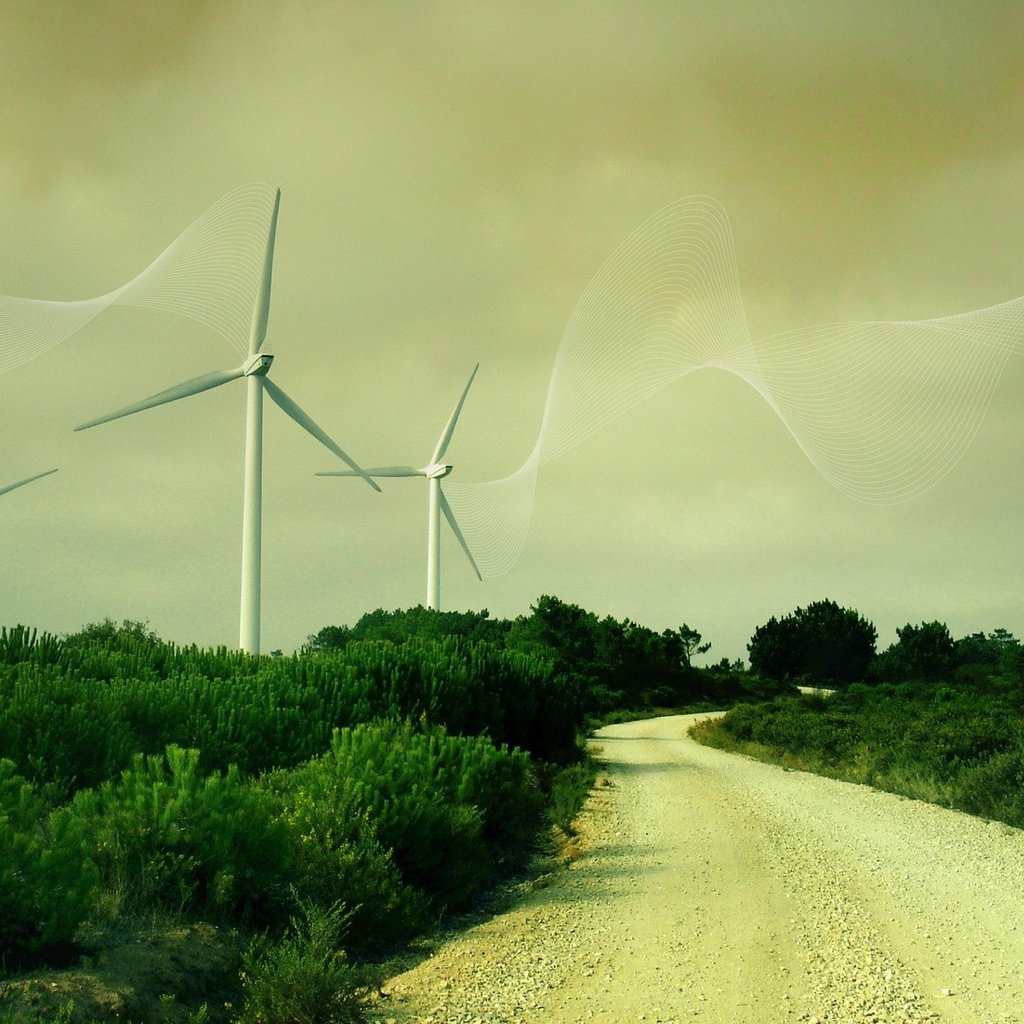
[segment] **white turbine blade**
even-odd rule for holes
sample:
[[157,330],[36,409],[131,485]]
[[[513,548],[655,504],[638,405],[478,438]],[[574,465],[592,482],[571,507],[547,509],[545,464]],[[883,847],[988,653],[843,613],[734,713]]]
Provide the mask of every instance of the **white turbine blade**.
[[438,463],[445,453],[451,440],[459,416],[471,385],[479,368],[478,363],[472,372],[459,400],[453,411],[449,420],[438,442],[430,461],[432,465]]
[[129,415],[199,393],[220,386],[243,376],[245,368],[239,367],[228,371],[215,371],[192,379],[177,385],[141,401],[75,427],[75,431],[81,431]]
[[281,193],[279,188],[276,193],[275,201],[268,235],[261,282],[256,304],[253,313],[249,351],[250,356],[258,353],[265,339],[268,329],[274,250]]
[[35,475],[12,484],[0,488],[0,495],[2,495],[42,478],[57,472],[56,468]]
[[365,473],[350,470],[344,471],[319,471],[314,475],[326,477],[348,477],[365,475],[371,477],[406,477],[425,476],[423,470],[408,466],[391,466],[387,467],[380,467],[366,468]]
[[279,386],[264,377],[263,384],[267,392],[277,405],[291,418],[347,464],[375,490],[379,492],[380,488],[371,478],[369,474],[350,458]]
[[439,503],[442,511],[471,565],[478,579],[482,582],[482,576],[469,548],[468,544],[456,520],[453,512],[443,492],[439,490]]

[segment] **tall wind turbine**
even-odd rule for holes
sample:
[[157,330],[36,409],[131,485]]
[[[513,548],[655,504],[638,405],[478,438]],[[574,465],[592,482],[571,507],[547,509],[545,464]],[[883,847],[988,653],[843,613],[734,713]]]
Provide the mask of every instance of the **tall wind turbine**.
[[[426,608],[440,610],[440,515],[443,514],[470,563],[478,579],[482,581],[482,577],[452,510],[441,488],[441,480],[452,472],[454,466],[441,463],[451,441],[462,408],[479,367],[477,363],[442,433],[426,466],[418,469],[411,466],[391,466],[368,469],[364,472],[371,477],[425,477],[428,481],[427,597]],[[357,476],[353,471],[326,471],[315,474],[319,476]]]
[[0,495],[2,495],[47,476],[57,472],[56,468],[35,475],[12,484],[0,487]]
[[184,382],[136,403],[78,426],[74,430],[79,431],[208,390],[241,378],[247,378],[247,404],[243,511],[240,646],[243,651],[258,655],[260,648],[262,460],[263,396],[264,390],[285,413],[349,466],[375,490],[381,489],[282,389],[267,378],[274,356],[260,351],[268,328],[274,247],[281,193],[278,188],[268,234],[261,281],[251,324],[248,359],[240,366],[229,370],[215,371]]

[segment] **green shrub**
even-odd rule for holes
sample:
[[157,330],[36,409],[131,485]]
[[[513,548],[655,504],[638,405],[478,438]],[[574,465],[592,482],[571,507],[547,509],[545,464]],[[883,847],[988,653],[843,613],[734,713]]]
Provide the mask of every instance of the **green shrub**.
[[261,920],[274,913],[274,900],[281,895],[291,868],[291,849],[287,829],[278,820],[278,806],[268,793],[244,782],[233,765],[224,773],[203,774],[199,767],[199,752],[169,745],[163,756],[136,756],[118,780],[78,794],[71,808],[77,817],[88,824],[96,846],[96,857],[106,882],[125,893],[129,902],[144,905],[151,900],[173,909],[197,909]]
[[244,955],[241,979],[244,999],[242,1010],[235,1024],[357,1024],[364,1020],[362,1009],[368,989],[366,975],[349,963],[340,945],[347,923],[347,915],[339,904],[325,908],[303,901],[298,914],[292,918],[287,934],[280,942],[272,943],[264,938],[254,943]]
[[29,782],[16,774],[13,762],[6,759],[0,761],[0,962],[19,962],[61,954],[72,944],[76,929],[87,914],[97,880],[97,871],[91,860],[82,823],[65,814],[51,811]]
[[120,700],[106,687],[84,684],[62,666],[51,664],[20,663],[14,666],[0,665],[0,750],[17,764],[19,772],[40,785],[54,785],[66,793],[100,783],[126,767],[136,747],[133,736],[124,721]]
[[1018,828],[1024,828],[1024,729],[1013,747],[999,752],[964,769],[959,780],[959,806],[971,813],[1006,822]]
[[812,696],[734,707],[720,720],[691,730],[698,741],[856,782],[1024,827],[1024,725],[1019,704],[999,679],[971,688],[958,689],[919,682],[898,685],[853,686],[830,697]]
[[305,899],[323,906],[342,904],[349,908],[348,948],[363,955],[379,955],[424,930],[431,919],[427,897],[404,881],[389,851],[382,847],[372,824],[363,813],[353,820],[332,817],[335,812],[344,813],[345,801],[326,800],[324,790],[308,792],[299,787],[291,791],[289,805],[281,816],[291,830],[294,846],[294,886]]
[[[294,770],[276,773],[265,781],[284,806],[283,816],[297,839],[303,864],[328,866],[335,857],[343,864],[360,859],[374,866],[394,907],[420,915],[426,904],[410,899],[410,890],[423,894],[435,910],[462,904],[489,877],[493,864],[535,830],[542,801],[526,754],[497,748],[486,737],[455,737],[438,728],[419,729],[409,723],[377,722],[335,732],[329,752]],[[378,904],[356,908],[362,897],[339,891],[337,896],[355,909],[358,924],[391,932]]]
[[296,765],[325,751],[333,730],[378,718],[424,720],[463,735],[488,734],[496,744],[515,745],[540,757],[555,758],[573,750],[580,701],[574,684],[554,673],[550,659],[459,637],[411,640],[403,644],[366,640],[313,656],[265,659],[228,651],[181,648],[159,642],[136,623],[117,627],[109,621],[62,640],[21,629],[0,631],[0,748],[32,782],[57,785],[68,794],[118,777],[136,753],[157,755],[169,744],[201,750],[201,765],[207,772],[234,764],[247,776]]
[[551,822],[569,837],[575,834],[574,822],[593,787],[596,774],[595,763],[588,757],[577,764],[564,767],[555,774],[550,787],[548,805],[548,815]]

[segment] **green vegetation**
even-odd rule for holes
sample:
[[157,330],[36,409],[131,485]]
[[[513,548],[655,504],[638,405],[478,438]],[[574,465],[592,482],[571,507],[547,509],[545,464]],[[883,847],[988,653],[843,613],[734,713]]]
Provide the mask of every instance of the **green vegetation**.
[[238,1024],[263,1024],[286,1021],[290,1024],[358,1024],[362,1019],[363,998],[371,986],[369,973],[351,965],[341,947],[349,921],[342,904],[326,906],[299,901],[299,913],[292,917],[287,932],[278,943],[269,943],[262,937],[257,938],[244,955],[241,979],[245,1005],[237,1020]]
[[[734,707],[721,719],[698,726],[692,733],[702,742],[797,768],[869,785],[1024,828],[1024,648],[1005,628],[954,640],[944,622],[909,623],[897,631],[897,643],[864,661],[862,649],[846,661],[850,633],[858,629],[864,639],[875,630],[854,612],[841,617],[851,629],[835,629],[836,614],[809,630],[811,645],[821,654],[818,662],[783,652],[776,658],[754,659],[768,636],[779,642],[786,630],[776,618],[756,632],[751,642],[751,662],[808,685],[840,686],[832,695],[792,696]],[[802,617],[800,610],[784,624]],[[865,681],[844,685],[856,677]]]
[[[856,612],[823,600],[763,625],[748,645],[753,671],[726,659],[707,669],[692,664],[709,646],[689,625],[658,632],[545,596],[523,617],[496,621],[485,612],[371,611],[353,626],[325,626],[293,657],[262,657],[162,643],[143,623],[104,621],[63,639],[18,627],[0,631],[0,961],[13,986],[0,983],[0,1019],[89,1024],[111,1016],[40,983],[49,1001],[11,1003],[30,972],[83,959],[101,969],[117,933],[156,935],[176,928],[212,967],[203,985],[219,999],[189,999],[161,989],[139,1003],[138,1024],[279,1024],[302,1020],[358,1021],[371,983],[372,966],[524,864],[543,832],[553,827],[567,839],[596,774],[580,739],[595,722],[689,709],[732,707],[724,718],[699,730],[703,741],[934,801],[1024,827],[1024,652],[1005,629],[954,640],[941,622],[906,625],[891,648],[876,654],[874,626]],[[797,696],[796,684],[839,688],[833,696]],[[132,944],[158,952],[162,937]]]
[[17,774],[14,762],[0,759],[0,961],[27,959],[39,954],[62,955],[72,943],[78,926],[90,908],[97,877],[82,822],[53,813],[31,783]]
[[748,646],[751,670],[762,677],[773,678],[804,679],[833,684],[843,684],[865,679],[875,653],[876,631],[874,626],[855,611],[842,608],[832,600],[822,600],[811,604],[779,619],[774,617],[756,630]]
[[[790,690],[789,684],[766,684],[725,663],[706,671],[690,664],[708,646],[688,625],[660,633],[543,596],[529,614],[507,622],[482,613],[372,612],[351,627],[324,627],[293,657],[262,657],[162,643],[144,623],[104,621],[63,639],[19,627],[0,631],[0,937],[0,968],[20,974],[82,959],[102,963],[115,936],[159,925],[212,928],[226,944],[220,1002],[185,1005],[173,992],[153,993],[140,1014],[171,1022],[277,1024],[301,1019],[357,1021],[367,984],[364,965],[397,949],[525,863],[544,830],[555,825],[567,838],[595,775],[580,738],[594,718],[697,705],[715,706]],[[89,1022],[98,1012],[46,987],[48,1003],[25,1020]],[[26,1003],[7,1010],[16,988],[0,985],[0,1015],[28,1013]]]
[[422,608],[390,612],[379,610],[366,614],[352,627],[327,627],[308,638],[304,651],[311,654],[352,650],[354,643],[385,639],[396,645],[414,644],[441,635],[486,643],[488,649],[544,663],[562,684],[564,696],[577,710],[577,725],[632,714],[648,714],[657,709],[724,706],[735,701],[760,698],[792,689],[785,682],[749,676],[740,662],[723,661],[709,670],[692,666],[692,658],[709,650],[700,633],[685,624],[673,630],[655,631],[626,619],[602,618],[578,606],[544,594],[529,613],[512,620],[492,620],[487,612],[432,612]]

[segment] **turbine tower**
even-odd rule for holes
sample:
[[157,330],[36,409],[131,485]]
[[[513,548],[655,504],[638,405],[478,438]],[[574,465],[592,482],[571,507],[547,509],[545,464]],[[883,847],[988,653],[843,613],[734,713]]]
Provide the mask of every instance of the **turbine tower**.
[[[471,565],[478,579],[482,581],[482,577],[452,510],[442,490],[441,481],[453,471],[453,465],[441,463],[451,441],[462,408],[479,367],[477,363],[436,445],[427,465],[420,469],[410,466],[391,466],[368,469],[364,472],[371,477],[425,477],[428,481],[427,593],[426,608],[440,610],[440,516],[443,514]],[[315,474],[319,476],[356,476],[353,471],[326,471]]]
[[58,472],[56,468],[35,475],[12,484],[0,487],[0,496],[49,475]]
[[267,378],[274,356],[261,351],[268,326],[274,249],[281,192],[278,188],[268,234],[261,281],[252,319],[248,357],[242,365],[233,369],[213,372],[191,379],[136,403],[78,426],[75,430],[80,431],[157,406],[191,396],[241,378],[247,379],[247,403],[243,510],[240,632],[239,647],[247,653],[258,654],[260,650],[263,398],[264,390],[286,414],[349,466],[375,490],[381,489],[282,389]]

